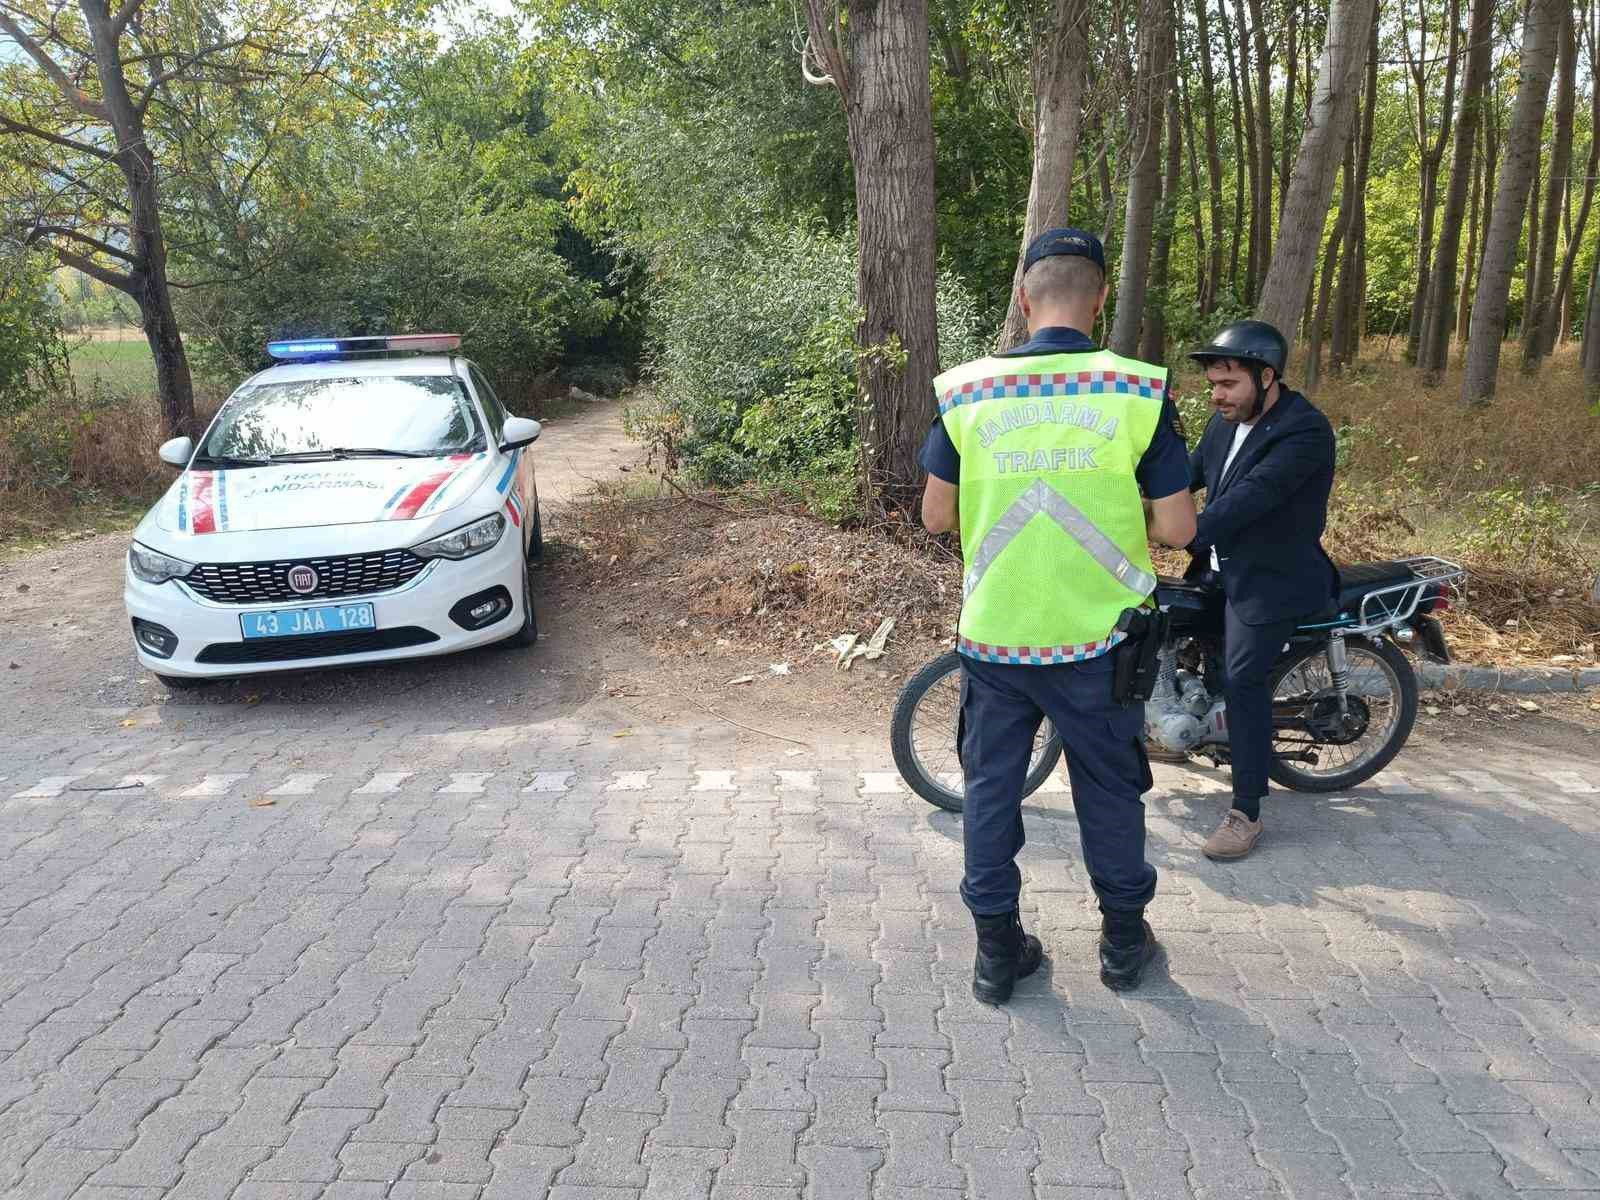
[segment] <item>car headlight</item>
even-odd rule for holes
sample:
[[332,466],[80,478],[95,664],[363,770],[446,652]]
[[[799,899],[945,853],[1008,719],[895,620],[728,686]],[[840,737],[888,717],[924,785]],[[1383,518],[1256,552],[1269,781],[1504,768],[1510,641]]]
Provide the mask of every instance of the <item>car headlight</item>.
[[506,526],[506,519],[501,513],[495,513],[450,532],[411,547],[412,553],[424,558],[464,559],[488,550],[498,543]]
[[156,584],[187,576],[194,568],[195,564],[160,552],[135,541],[130,544],[128,559],[130,568],[135,577],[145,582]]

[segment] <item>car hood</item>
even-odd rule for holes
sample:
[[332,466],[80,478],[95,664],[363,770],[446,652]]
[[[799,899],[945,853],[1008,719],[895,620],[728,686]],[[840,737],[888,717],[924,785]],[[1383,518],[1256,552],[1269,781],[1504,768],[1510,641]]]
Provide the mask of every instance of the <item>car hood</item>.
[[160,529],[180,536],[429,519],[466,501],[495,467],[485,451],[426,459],[374,458],[225,470],[185,470],[156,507],[156,524]]

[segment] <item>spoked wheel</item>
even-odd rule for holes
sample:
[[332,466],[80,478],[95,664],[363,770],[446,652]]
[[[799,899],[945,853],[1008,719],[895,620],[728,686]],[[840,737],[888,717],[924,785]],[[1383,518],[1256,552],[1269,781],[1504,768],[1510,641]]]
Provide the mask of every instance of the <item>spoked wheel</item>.
[[[960,813],[964,805],[964,784],[957,746],[961,695],[960,656],[952,650],[924,666],[903,686],[892,717],[891,742],[894,759],[900,774],[917,794],[944,810]],[[1025,796],[1043,785],[1062,754],[1062,743],[1047,719],[1037,733],[1024,789]]]
[[1280,784],[1299,791],[1330,792],[1352,787],[1369,779],[1389,764],[1407,740],[1414,724],[1419,699],[1415,673],[1402,652],[1388,642],[1350,638],[1345,642],[1349,679],[1344,710],[1340,708],[1323,646],[1310,647],[1278,668],[1272,677],[1274,741],[1269,776]]

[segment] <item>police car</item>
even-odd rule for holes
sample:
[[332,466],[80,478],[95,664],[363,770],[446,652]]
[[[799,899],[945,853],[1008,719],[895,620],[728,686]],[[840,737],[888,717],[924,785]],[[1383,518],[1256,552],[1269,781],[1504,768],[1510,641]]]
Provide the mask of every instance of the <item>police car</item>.
[[538,500],[529,446],[542,430],[538,421],[509,416],[478,367],[458,355],[456,334],[279,341],[267,347],[276,364],[250,377],[226,401],[196,446],[188,437],[167,441],[158,453],[181,474],[136,528],[126,561],[125,602],[138,660],[172,688],[254,672],[370,662],[446,653],[498,641],[529,646],[538,636],[528,570],[543,552]]

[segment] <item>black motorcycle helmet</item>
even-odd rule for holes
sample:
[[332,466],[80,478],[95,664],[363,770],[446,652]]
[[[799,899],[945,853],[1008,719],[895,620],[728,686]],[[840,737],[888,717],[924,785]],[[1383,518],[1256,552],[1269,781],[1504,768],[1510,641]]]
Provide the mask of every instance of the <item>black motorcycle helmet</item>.
[[1257,320],[1241,320],[1225,326],[1206,344],[1191,352],[1188,357],[1204,365],[1219,360],[1230,360],[1240,363],[1250,375],[1255,389],[1255,398],[1249,419],[1254,420],[1259,413],[1264,396],[1262,369],[1268,367],[1273,368],[1275,381],[1282,380],[1288,356],[1288,344],[1281,332],[1269,323]]

